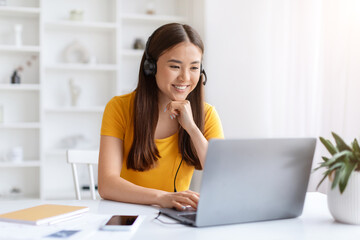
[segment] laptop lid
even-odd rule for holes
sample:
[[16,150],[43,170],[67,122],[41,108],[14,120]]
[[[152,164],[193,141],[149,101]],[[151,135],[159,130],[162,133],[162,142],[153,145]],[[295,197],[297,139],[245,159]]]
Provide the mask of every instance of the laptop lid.
[[268,220],[297,217],[302,213],[316,142],[316,138],[298,138],[296,139],[227,139],[223,140],[217,139],[210,140],[201,185],[195,226],[206,226]]

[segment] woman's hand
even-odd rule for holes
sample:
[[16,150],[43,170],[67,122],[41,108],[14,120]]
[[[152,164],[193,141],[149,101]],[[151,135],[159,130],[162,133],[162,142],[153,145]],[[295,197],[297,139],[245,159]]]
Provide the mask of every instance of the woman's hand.
[[164,192],[159,196],[159,200],[158,200],[160,207],[167,208],[175,208],[179,211],[182,211],[186,209],[186,206],[190,206],[194,208],[195,209],[197,209],[197,207],[199,199],[199,194],[195,192],[188,190],[187,191],[179,192]]
[[196,127],[197,127],[193,119],[193,116],[190,102],[187,100],[181,100],[179,101],[172,101],[168,104],[167,105],[164,111],[168,113],[169,114],[171,119],[175,119],[176,118],[181,126],[188,132],[192,129]]

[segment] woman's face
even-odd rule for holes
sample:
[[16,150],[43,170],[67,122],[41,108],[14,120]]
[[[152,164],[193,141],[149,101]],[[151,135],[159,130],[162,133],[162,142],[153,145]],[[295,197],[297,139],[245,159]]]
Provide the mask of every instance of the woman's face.
[[166,51],[158,58],[157,65],[156,82],[159,89],[159,98],[164,101],[185,100],[188,95],[196,86],[200,77],[200,68],[202,56],[202,52],[200,48],[190,42],[183,42],[178,44]]

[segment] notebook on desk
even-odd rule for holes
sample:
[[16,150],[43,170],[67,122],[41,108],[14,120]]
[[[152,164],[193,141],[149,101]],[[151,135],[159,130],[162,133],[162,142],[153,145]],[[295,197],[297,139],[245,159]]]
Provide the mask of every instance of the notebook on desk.
[[160,210],[163,214],[187,224],[198,227],[260,221],[298,217],[302,213],[316,142],[315,138],[299,138],[297,139],[228,139],[222,140],[218,139],[210,140],[200,189],[200,198],[196,212],[189,210],[181,212],[172,209],[164,208]]
[[52,204],[45,204],[41,205],[7,213],[0,215],[0,221],[19,223],[32,224],[32,225],[51,224],[63,221],[74,218],[79,216],[83,213],[89,211],[89,207],[75,206],[62,205]]

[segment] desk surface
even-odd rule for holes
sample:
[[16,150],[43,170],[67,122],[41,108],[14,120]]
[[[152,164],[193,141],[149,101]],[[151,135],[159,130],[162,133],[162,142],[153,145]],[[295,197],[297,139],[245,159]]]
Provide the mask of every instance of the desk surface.
[[[158,213],[158,208],[150,206],[131,204],[102,200],[97,201],[85,200],[78,201],[76,200],[48,201],[34,200],[22,200],[0,201],[0,213],[3,213],[45,203],[66,204],[71,205],[86,206],[90,207],[90,212],[83,215],[82,217],[52,226],[31,226],[7,223],[0,223],[0,239],[9,239],[6,235],[10,230],[14,231],[18,228],[22,228],[25,232],[29,232],[28,236],[35,231],[52,231],[71,228],[83,228],[83,233],[90,232],[87,236],[79,234],[79,238],[83,237],[86,239],[120,239],[146,239],[150,237],[152,239],[216,239],[315,239],[360,239],[360,226],[342,224],[334,221],[329,212],[327,206],[326,195],[319,193],[307,193],[303,214],[299,218],[282,220],[240,224],[213,227],[197,228],[186,226],[179,224],[164,224],[154,219]],[[131,234],[122,232],[108,233],[96,230],[100,223],[107,219],[112,215],[142,215],[146,216],[143,222],[137,231]],[[176,222],[164,216],[160,216],[160,219],[167,222]],[[34,233],[33,238],[40,239]],[[22,239],[16,237],[13,239]],[[79,239],[74,237],[72,239]]]

